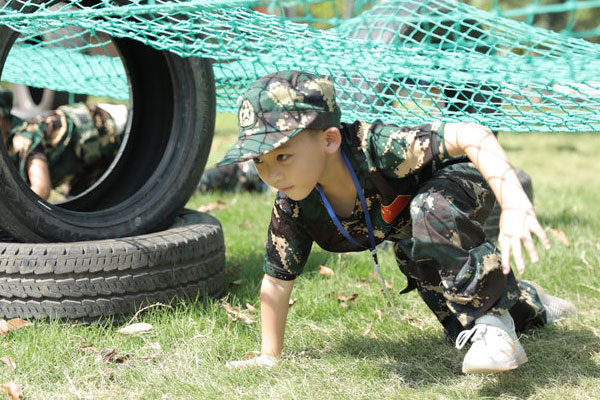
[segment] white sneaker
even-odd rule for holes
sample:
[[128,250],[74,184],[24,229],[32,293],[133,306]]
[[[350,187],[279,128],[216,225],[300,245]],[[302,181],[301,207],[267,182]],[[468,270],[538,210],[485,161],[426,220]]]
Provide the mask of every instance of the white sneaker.
[[523,282],[527,283],[535,288],[542,303],[546,311],[546,322],[550,324],[554,323],[561,319],[577,313],[577,308],[571,301],[547,294],[543,288],[538,284],[532,281],[523,280]]
[[515,369],[520,365],[528,361],[526,354],[516,335],[512,318],[508,312],[500,316],[485,315],[475,320],[475,325],[472,329],[463,331],[457,336],[456,349],[462,349],[470,338],[472,343],[471,347],[463,359],[462,372],[469,374],[502,372]]

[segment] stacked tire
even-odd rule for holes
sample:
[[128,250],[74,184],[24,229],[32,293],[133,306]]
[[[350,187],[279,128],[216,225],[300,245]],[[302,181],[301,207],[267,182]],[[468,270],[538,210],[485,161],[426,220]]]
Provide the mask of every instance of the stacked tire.
[[[0,317],[61,317],[81,319],[133,312],[149,302],[165,302],[176,296],[192,297],[219,296],[223,290],[225,257],[223,235],[219,221],[205,214],[183,209],[196,188],[207,160],[214,130],[215,108],[215,88],[210,60],[195,58],[181,58],[171,53],[154,49],[134,40],[112,38],[127,72],[130,86],[130,109],[121,147],[114,161],[94,185],[76,196],[60,203],[49,203],[36,196],[22,179],[9,159],[4,145],[0,147],[0,235],[5,242],[0,243]],[[18,34],[4,26],[0,26],[0,73]]]

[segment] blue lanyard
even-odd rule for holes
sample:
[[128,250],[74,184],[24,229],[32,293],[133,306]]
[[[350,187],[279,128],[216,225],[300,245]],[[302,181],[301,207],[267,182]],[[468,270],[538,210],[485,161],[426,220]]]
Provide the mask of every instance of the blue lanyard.
[[[348,158],[345,152],[340,148],[343,158],[351,176],[362,206],[365,217],[365,221],[367,226],[370,245],[370,251],[374,261],[376,273],[380,276],[379,270],[379,266],[376,249],[376,244],[371,220],[365,197],[361,186]],[[316,188],[320,195],[332,221],[340,232],[348,241],[361,248],[366,249],[366,247],[358,243],[347,231],[343,226],[326,197],[321,186],[317,183]]]

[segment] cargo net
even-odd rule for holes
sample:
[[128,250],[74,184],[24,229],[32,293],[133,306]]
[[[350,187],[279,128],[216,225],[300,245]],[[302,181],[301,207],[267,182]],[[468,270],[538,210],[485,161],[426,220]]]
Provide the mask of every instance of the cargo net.
[[[170,51],[182,57],[202,57],[214,60],[218,111],[237,112],[236,100],[245,87],[260,76],[280,70],[299,69],[329,77],[334,80],[345,121],[382,119],[385,123],[418,124],[433,120],[477,122],[501,131],[600,131],[600,45],[592,42],[599,27],[586,26],[576,31],[578,14],[599,13],[600,0],[570,1],[544,5],[540,0],[517,4],[515,0],[485,2],[474,0],[481,8],[450,0],[325,1],[305,0],[250,1],[246,0],[134,1],[75,1],[52,2],[0,0],[0,23],[20,33],[5,62],[1,78],[5,81],[56,90],[122,99],[129,99],[128,76],[114,45],[121,38],[136,40],[160,50]],[[567,22],[555,32],[534,25],[560,14]]]

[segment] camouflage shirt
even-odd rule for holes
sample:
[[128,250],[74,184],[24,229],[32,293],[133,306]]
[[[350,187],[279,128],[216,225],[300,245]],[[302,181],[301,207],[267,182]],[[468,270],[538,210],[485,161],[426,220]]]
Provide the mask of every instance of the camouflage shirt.
[[42,158],[48,162],[53,188],[66,181],[78,181],[100,176],[114,156],[120,144],[121,137],[110,114],[101,108],[93,105],[78,103],[67,106],[62,106],[48,114],[26,121],[13,117],[11,132],[7,140],[7,151],[21,175],[28,183],[27,168],[28,163],[34,158]]
[[[411,237],[410,213],[407,205],[421,183],[430,177],[434,160],[442,161],[449,158],[443,140],[443,124],[437,123],[411,127],[401,127],[383,124],[378,121],[372,124],[357,121],[353,124],[342,124],[342,147],[348,156],[365,195],[377,243],[387,239],[400,239]],[[335,252],[346,252],[361,251],[369,247],[368,233],[360,200],[357,196],[352,214],[339,220],[349,234],[365,248],[356,247],[340,233],[332,221],[316,189],[301,201],[291,200],[281,192],[277,194],[268,233],[264,267],[264,273],[279,279],[294,280],[302,271],[311,249],[313,241],[325,250]]]

